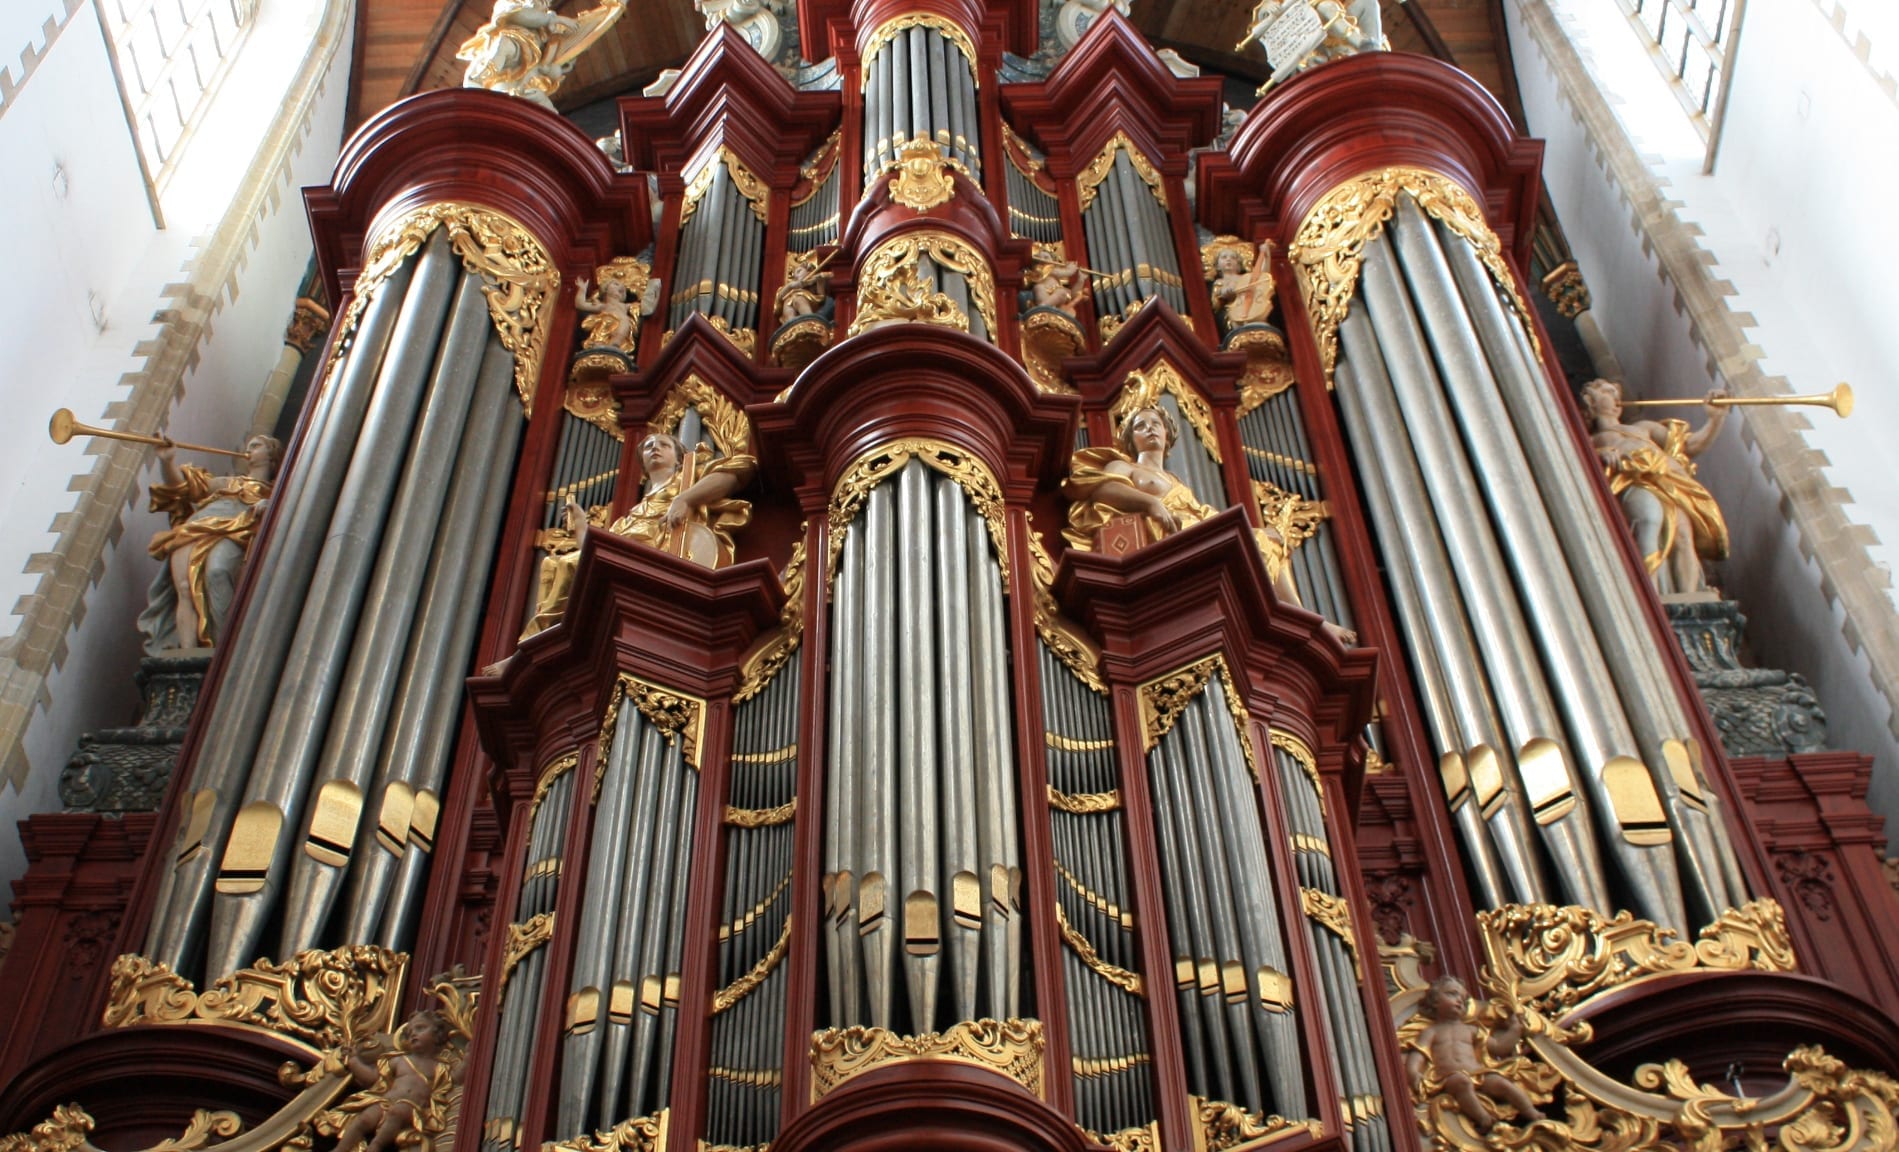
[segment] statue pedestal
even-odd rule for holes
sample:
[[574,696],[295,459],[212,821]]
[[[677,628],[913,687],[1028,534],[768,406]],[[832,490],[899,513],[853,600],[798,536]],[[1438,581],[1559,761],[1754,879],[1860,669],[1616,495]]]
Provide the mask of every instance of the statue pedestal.
[[78,748],[60,775],[59,792],[66,811],[114,814],[157,810],[161,804],[213,653],[208,650],[181,650],[142,658],[136,677],[143,699],[142,713],[136,726],[95,730],[79,737]]
[[1785,756],[1826,750],[1826,719],[1814,694],[1799,673],[1744,666],[1741,654],[1746,620],[1736,602],[1717,598],[1665,600],[1664,608],[1691,667],[1697,687],[1711,715],[1729,757]]

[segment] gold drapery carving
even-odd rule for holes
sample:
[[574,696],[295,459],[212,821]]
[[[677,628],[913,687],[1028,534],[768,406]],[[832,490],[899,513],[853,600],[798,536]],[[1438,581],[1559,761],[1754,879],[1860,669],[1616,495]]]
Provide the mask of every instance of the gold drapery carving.
[[[584,308],[579,323],[584,333],[583,346],[613,347],[629,355],[635,352],[642,301],[651,280],[651,267],[635,257],[617,257],[595,268],[595,289],[602,289],[609,283],[618,284],[625,290],[623,299],[630,319],[624,322],[617,316],[605,311],[596,311],[589,315]],[[625,331],[616,333],[623,326]]]
[[871,66],[878,54],[898,33],[913,27],[924,27],[936,30],[962,52],[964,65],[970,72],[973,90],[980,90],[980,80],[974,66],[977,56],[974,44],[967,32],[948,18],[933,13],[921,12],[898,16],[877,27],[867,41],[862,57],[860,91],[867,87],[871,73]]
[[1552,1015],[1565,1014],[1604,993],[1653,976],[1697,970],[1792,972],[1798,968],[1780,905],[1772,899],[1760,899],[1726,912],[1702,929],[1696,941],[1672,940],[1674,932],[1623,910],[1612,916],[1578,906],[1510,905],[1477,915],[1486,961],[1505,995]]
[[[514,380],[526,415],[531,416],[533,393],[548,342],[552,311],[547,305],[560,287],[560,275],[545,247],[524,226],[502,213],[470,203],[444,201],[412,209],[373,227],[364,262],[343,325],[344,333],[353,332],[363,309],[404,260],[418,250],[438,228],[447,227],[450,243],[469,273],[481,275],[492,321],[503,347],[516,356]],[[350,341],[338,340],[331,369]]]
[[958,483],[988,526],[1002,579],[1002,592],[1008,594],[1009,568],[1006,513],[999,485],[986,465],[972,453],[942,441],[929,438],[906,438],[892,441],[863,454],[846,469],[835,487],[828,511],[829,541],[826,568],[826,594],[829,598],[848,528],[876,485],[895,475],[913,456]]
[[859,279],[857,311],[847,335],[855,336],[876,322],[895,319],[940,324],[968,331],[968,319],[944,293],[930,290],[917,271],[918,258],[926,256],[939,265],[965,276],[970,296],[985,324],[986,340],[996,340],[997,324],[994,277],[982,253],[952,233],[934,229],[907,231],[878,245],[864,261]]
[[755,828],[777,826],[791,821],[795,815],[796,801],[794,797],[784,803],[769,809],[745,809],[728,805],[724,811],[724,822],[728,827]]
[[1091,941],[1072,926],[1058,902],[1055,907],[1057,925],[1063,942],[1072,950],[1085,966],[1109,982],[1138,997],[1145,997],[1144,985],[1140,975],[1112,964],[1101,957]]
[[704,426],[722,455],[751,454],[751,425],[742,408],[719,389],[707,382],[695,372],[673,387],[648,425],[650,431],[676,434],[687,408],[699,411]]
[[827,1029],[814,1035],[810,1052],[813,1071],[812,1098],[814,1103],[855,1077],[874,1068],[898,1061],[936,1060],[971,1064],[1005,1076],[1042,1098],[1043,1033],[1040,1020],[1011,1018],[1007,1020],[985,1019],[958,1023],[944,1032],[904,1036],[880,1028],[860,1026]]
[[1193,428],[1204,448],[1216,464],[1222,464],[1223,460],[1210,405],[1184,378],[1171,362],[1162,358],[1145,372],[1130,372],[1110,411],[1110,419],[1118,433],[1123,422],[1134,412],[1157,406],[1162,393],[1170,393],[1174,396],[1183,416]]
[[770,950],[752,968],[714,995],[711,1012],[716,1016],[731,1008],[766,980],[788,952],[792,929],[792,917],[787,915],[781,934]]
[[809,523],[800,525],[800,536],[793,546],[792,554],[780,578],[786,597],[778,628],[758,643],[742,663],[740,687],[733,698],[735,704],[752,698],[768,684],[790,660],[801,643],[804,606],[805,547],[803,538]]
[[680,217],[681,228],[690,221],[712,181],[715,168],[723,164],[733,185],[746,200],[749,208],[762,226],[767,223],[770,198],[770,186],[750,170],[728,146],[720,145],[711,154],[704,157],[700,166],[688,179]]
[[685,762],[696,771],[700,768],[703,751],[703,720],[705,702],[701,699],[652,684],[628,673],[621,673],[603,716],[598,742],[592,796],[597,800],[606,769],[622,702],[630,700],[645,719],[671,743],[681,745]]
[[1148,187],[1161,207],[1165,209],[1168,203],[1163,178],[1150,160],[1138,149],[1124,131],[1118,131],[1076,178],[1081,210],[1085,213],[1093,203],[1100,185],[1112,167],[1117,150],[1125,150],[1135,172]]
[[1330,387],[1339,352],[1337,331],[1354,298],[1365,246],[1379,235],[1394,213],[1400,193],[1413,194],[1421,208],[1467,242],[1514,304],[1533,347],[1537,339],[1528,308],[1503,257],[1500,242],[1487,224],[1481,204],[1472,194],[1447,177],[1426,170],[1399,166],[1363,174],[1332,189],[1307,213],[1287,254],[1300,284],[1301,294],[1320,349],[1325,379]]
[[122,955],[113,963],[103,1024],[111,1029],[133,1025],[220,1024],[264,1031],[313,1052],[335,1048],[371,1032],[389,1030],[408,964],[408,955],[369,945],[353,945],[331,951],[310,950],[282,962],[264,960],[216,981],[202,994],[167,965],[133,954]]
[[1101,793],[1072,794],[1060,791],[1052,785],[1047,785],[1047,801],[1051,807],[1074,814],[1093,814],[1118,810],[1121,806],[1121,798],[1117,789]]

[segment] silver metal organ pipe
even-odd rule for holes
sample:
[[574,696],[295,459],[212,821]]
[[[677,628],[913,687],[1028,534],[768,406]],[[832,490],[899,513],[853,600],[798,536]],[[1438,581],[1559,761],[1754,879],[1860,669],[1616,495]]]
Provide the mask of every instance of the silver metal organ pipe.
[[932,38],[934,30],[919,26],[906,30],[907,50],[911,82],[909,95],[911,138],[934,141],[935,123],[932,118],[931,100],[933,87],[929,65],[927,41]]
[[[1352,314],[1339,328],[1346,357],[1342,357],[1335,396],[1352,442],[1366,500],[1386,559],[1384,569],[1393,591],[1419,691],[1440,759],[1440,776],[1488,905],[1547,902],[1547,886],[1534,852],[1530,818],[1514,785],[1515,772],[1483,667],[1443,541],[1435,531],[1423,477],[1406,436],[1377,344],[1364,317]],[[1607,898],[1598,867],[1587,850],[1594,842],[1584,816],[1580,844],[1549,846],[1574,899]],[[1470,783],[1468,760],[1481,747],[1498,767],[1497,792],[1477,796]]]
[[315,774],[316,800],[301,831],[305,852],[293,855],[278,956],[290,956],[316,946],[353,856],[377,851],[373,836],[363,837],[364,817],[373,828],[384,795],[366,795],[390,713],[402,656],[409,643],[430,551],[421,544],[435,539],[490,327],[481,278],[464,276],[456,297],[425,405],[408,450],[400,484],[391,508]]
[[828,933],[826,937],[831,979],[831,1021],[844,1027],[860,1024],[859,1005],[863,1002],[858,961],[857,879],[851,864],[856,858],[858,778],[861,771],[857,755],[864,741],[861,701],[863,611],[859,605],[863,587],[863,531],[846,531],[833,600],[832,682],[829,689],[830,736],[826,796],[831,818],[825,822],[825,868],[829,894],[825,905]]
[[1641,766],[1639,751],[1601,652],[1589,630],[1586,613],[1544,507],[1533,488],[1515,481],[1530,474],[1449,271],[1421,210],[1409,196],[1400,198],[1391,228],[1400,263],[1428,327],[1434,352],[1445,361],[1444,387],[1474,466],[1494,481],[1485,490],[1529,616],[1537,622],[1541,651],[1560,690],[1557,698],[1598,799],[1599,816],[1611,830],[1612,851],[1622,860],[1627,882],[1641,915],[1688,933],[1688,921],[1667,825],[1654,829],[1633,825],[1610,778],[1616,772]]
[[1010,658],[1006,638],[1002,575],[997,558],[991,553],[986,521],[972,508],[967,508],[972,618],[972,647],[980,656],[973,671],[978,763],[977,804],[985,816],[979,828],[979,859],[988,866],[986,923],[1000,928],[1003,939],[999,969],[993,950],[988,955],[993,1014],[1010,1019],[1023,1012],[1022,978],[1025,915],[1020,905],[1021,875],[1011,715]]
[[939,708],[934,663],[936,609],[930,581],[934,566],[930,489],[933,475],[920,459],[910,458],[897,478],[899,551],[896,614],[897,625],[899,762],[898,783],[904,820],[899,840],[904,949],[912,1028],[919,1033],[934,1030],[940,952],[939,829],[942,812],[938,802],[935,718]]
[[[1631,722],[1661,792],[1699,860],[1702,886],[1714,902],[1710,916],[1745,899],[1746,889],[1714,797],[1687,753],[1693,731],[1647,627],[1630,581],[1613,559],[1619,551],[1591,491],[1592,479],[1561,430],[1566,422],[1539,364],[1530,358],[1521,322],[1505,309],[1496,290],[1468,244],[1439,227],[1438,240],[1449,262],[1532,469],[1550,507],[1556,530]],[[1679,784],[1670,768],[1686,773]]]
[[[422,256],[402,262],[367,305],[344,355],[319,393],[306,428],[300,457],[276,494],[278,521],[257,564],[244,621],[229,641],[226,664],[191,777],[192,797],[209,796],[210,820],[195,844],[177,843],[170,868],[163,870],[147,945],[147,955],[180,971],[203,936],[214,871],[232,825],[240,789],[257,743],[279,669],[291,640],[296,605],[301,603],[322,537],[312,526],[329,515],[384,356]],[[192,825],[188,814],[181,814],[177,836],[182,840]]]
[[896,702],[894,638],[883,623],[894,619],[894,485],[884,483],[871,491],[863,511],[861,530],[864,534],[864,632],[861,710],[865,735],[857,801],[859,882],[859,927],[872,1026],[891,1028],[900,930],[895,922],[901,897],[896,877],[899,822],[894,774],[897,758],[897,735],[892,717]]
[[[234,875],[221,864],[218,896],[213,903],[207,972],[230,973],[251,961],[289,864],[295,832],[300,826],[320,738],[330,714],[397,478],[387,462],[401,458],[411,431],[456,286],[462,275],[444,237],[439,247],[432,245],[407,299],[353,453],[282,671],[274,680],[276,694],[245,789],[245,803],[280,820],[263,874]],[[429,258],[444,252],[439,273]],[[253,848],[262,863],[262,833]]]
[[[457,453],[438,530],[433,535],[426,576],[417,596],[419,608],[395,686],[385,737],[367,751],[376,756],[368,803],[379,810],[397,784],[409,788],[417,804],[440,797],[454,722],[459,719],[460,679],[466,672],[480,614],[521,424],[512,386],[514,357],[489,333],[461,448]],[[398,927],[407,923],[416,887],[433,847],[434,822],[417,815],[406,832],[387,826],[395,843],[378,836],[365,839],[352,863],[343,942],[377,942],[401,951],[408,947]]]
[[[953,1006],[958,1020],[976,1020],[983,916],[982,871],[978,850],[975,740],[971,694],[971,648],[948,630],[936,647],[937,679],[945,692],[938,715],[942,791],[943,875],[947,880],[947,899],[942,902],[940,921],[948,961]],[[939,619],[951,625],[971,620],[967,555],[970,543],[962,493],[954,481],[935,475],[933,538],[939,543],[934,561]]]
[[913,84],[908,47],[908,30],[902,30],[883,45],[879,56],[889,59],[891,71],[891,120],[890,145],[893,155],[901,155],[903,145],[913,136]]

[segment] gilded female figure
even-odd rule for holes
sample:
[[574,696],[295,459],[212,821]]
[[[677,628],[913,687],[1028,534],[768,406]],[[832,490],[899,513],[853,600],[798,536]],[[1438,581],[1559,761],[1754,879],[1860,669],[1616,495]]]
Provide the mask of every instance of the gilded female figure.
[[[1702,561],[1726,558],[1729,545],[1725,521],[1711,494],[1696,478],[1693,458],[1707,449],[1719,434],[1727,415],[1724,408],[1708,402],[1706,423],[1692,434],[1683,420],[1623,422],[1621,386],[1613,381],[1598,379],[1582,388],[1581,401],[1592,442],[1658,591],[1664,594],[1693,593],[1707,588]],[[1709,392],[1708,401],[1725,398],[1725,391]]]
[[273,436],[255,435],[244,443],[243,474],[218,477],[195,465],[176,465],[170,444],[157,448],[163,482],[151,486],[151,510],[170,513],[170,526],[151,539],[149,553],[165,565],[150,585],[148,606],[138,619],[148,655],[174,649],[212,648],[221,638],[241,567],[271,493],[282,446]]

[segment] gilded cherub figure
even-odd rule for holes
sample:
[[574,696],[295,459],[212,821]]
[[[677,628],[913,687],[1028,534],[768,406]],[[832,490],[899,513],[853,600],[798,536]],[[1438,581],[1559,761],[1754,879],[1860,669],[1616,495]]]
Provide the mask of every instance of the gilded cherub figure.
[[597,7],[569,17],[556,13],[550,0],[496,0],[490,20],[460,46],[455,58],[468,64],[462,85],[488,89],[527,100],[554,112],[551,96],[574,66],[576,59],[617,21],[625,9],[626,0],[605,0]]
[[446,1100],[459,1080],[460,1062],[450,1059],[454,1030],[446,1017],[436,1009],[418,1010],[398,1031],[393,1043],[381,1033],[352,1048],[343,1061],[361,1090],[342,1102],[335,1112],[349,1117],[338,1134],[334,1152],[353,1152],[367,1141],[369,1152],[417,1148],[427,1152],[433,1137],[444,1129]]
[[1203,250],[1203,268],[1210,283],[1214,307],[1222,313],[1226,334],[1248,325],[1267,323],[1274,307],[1275,281],[1271,271],[1273,244],[1269,239],[1252,248],[1235,237],[1218,237]]
[[1405,1067],[1414,1097],[1421,1103],[1441,1094],[1450,1096],[1463,1116],[1481,1133],[1487,1133],[1498,1121],[1494,1110],[1482,1097],[1509,1105],[1523,1127],[1546,1119],[1523,1086],[1512,1077],[1526,1060],[1518,1052],[1523,1034],[1523,1020],[1512,1012],[1501,1023],[1488,1026],[1470,1019],[1470,996],[1462,981],[1447,975],[1432,982],[1420,1010],[1422,1022],[1400,1030],[1405,1048]]
[[576,281],[575,308],[586,316],[581,322],[589,346],[613,347],[631,351],[636,339],[639,320],[628,297],[628,285],[617,279],[606,279],[597,291],[590,294],[590,281],[583,277]]
[[774,305],[780,323],[785,324],[804,316],[818,315],[827,304],[831,274],[823,268],[830,258],[814,250],[793,256],[787,266],[785,282],[776,295]]
[[1076,317],[1078,304],[1090,296],[1092,284],[1077,261],[1067,260],[1058,245],[1051,248],[1037,249],[1034,253],[1035,262],[1024,282],[1030,296],[1030,307],[1050,307],[1065,313],[1072,318]]
[[1614,381],[1599,379],[1583,386],[1581,403],[1592,442],[1657,589],[1662,595],[1698,592],[1708,587],[1702,561],[1726,558],[1730,542],[1724,518],[1712,496],[1697,478],[1693,458],[1705,451],[1721,433],[1727,409],[1712,402],[1726,398],[1726,391],[1711,391],[1706,398],[1707,423],[1693,433],[1682,419],[1624,421],[1621,386]]
[[280,442],[269,435],[254,435],[245,442],[242,474],[218,477],[193,464],[177,465],[169,442],[156,450],[163,482],[151,486],[151,510],[168,512],[171,526],[155,535],[149,546],[150,554],[165,565],[150,585],[148,606],[138,619],[148,655],[172,649],[211,649],[222,636],[239,573],[268,503],[281,450]]

